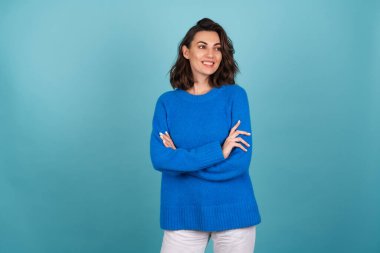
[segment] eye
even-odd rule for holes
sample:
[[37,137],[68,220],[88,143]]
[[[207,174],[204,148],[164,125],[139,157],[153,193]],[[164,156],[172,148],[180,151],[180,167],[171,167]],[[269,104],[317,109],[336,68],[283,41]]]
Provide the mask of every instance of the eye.
[[199,48],[204,47],[204,45],[200,45]]
[[221,48],[219,47],[215,49],[218,51],[221,51]]

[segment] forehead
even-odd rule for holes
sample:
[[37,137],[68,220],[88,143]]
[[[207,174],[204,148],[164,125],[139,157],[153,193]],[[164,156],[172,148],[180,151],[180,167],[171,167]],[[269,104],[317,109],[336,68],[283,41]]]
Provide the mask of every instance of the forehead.
[[211,45],[216,43],[220,43],[220,41],[218,33],[214,31],[200,31],[196,33],[194,37],[194,42],[197,43],[199,42],[197,41],[203,41]]

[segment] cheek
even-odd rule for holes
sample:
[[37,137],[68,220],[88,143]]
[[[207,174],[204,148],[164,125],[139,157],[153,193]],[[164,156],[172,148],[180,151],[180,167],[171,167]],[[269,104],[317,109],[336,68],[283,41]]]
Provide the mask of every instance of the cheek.
[[198,62],[200,62],[203,56],[202,55],[198,53],[195,53],[191,55],[191,60],[193,63],[194,64],[198,64]]
[[221,56],[220,58],[218,58],[217,62],[218,60],[218,66],[221,64],[222,58]]
[[220,63],[222,59],[222,54],[220,53],[221,54],[216,54],[215,57],[217,62]]
[[199,60],[199,61],[204,58],[204,54],[202,52],[198,52],[200,53],[195,54],[195,59]]

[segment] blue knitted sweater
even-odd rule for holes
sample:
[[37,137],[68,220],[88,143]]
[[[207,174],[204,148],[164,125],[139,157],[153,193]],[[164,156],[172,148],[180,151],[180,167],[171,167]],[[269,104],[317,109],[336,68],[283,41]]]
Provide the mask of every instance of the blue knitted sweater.
[[[247,93],[243,87],[237,84],[224,84],[220,88],[215,87],[203,95],[193,95],[182,89],[177,89],[165,92],[160,95],[156,103],[152,123],[152,129],[150,141],[150,155],[153,168],[162,173],[161,184],[160,225],[163,230],[177,230],[182,229],[206,231],[217,231],[252,226],[260,223],[261,219],[249,173],[249,169],[253,148],[249,105]],[[232,127],[239,121],[241,121],[238,130],[250,132],[250,136],[240,134],[239,136],[251,145],[250,148],[241,143],[248,151],[244,151],[238,147],[234,147],[229,156],[225,159],[222,152],[222,146]],[[159,133],[165,133],[165,130],[169,133],[177,149],[165,147]]]

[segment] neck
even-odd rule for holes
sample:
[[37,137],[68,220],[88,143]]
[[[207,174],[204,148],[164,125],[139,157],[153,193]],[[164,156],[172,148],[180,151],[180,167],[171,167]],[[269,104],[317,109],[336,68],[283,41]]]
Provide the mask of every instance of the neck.
[[205,93],[211,89],[211,87],[209,84],[208,79],[209,81],[209,76],[197,76],[195,79],[195,81],[192,88],[188,90],[192,93],[195,94],[200,94]]
[[192,88],[191,87],[188,91],[193,94],[201,94],[206,93],[210,90],[211,90],[212,87],[207,83],[202,84],[195,82]]

